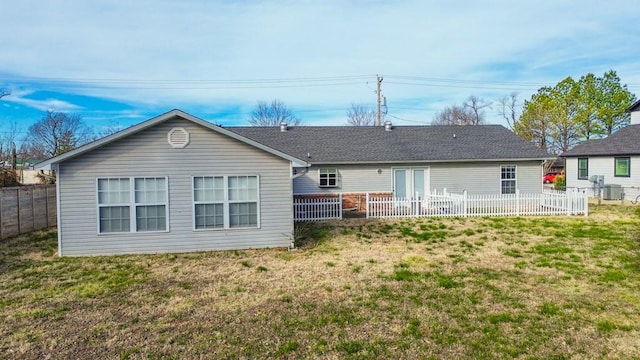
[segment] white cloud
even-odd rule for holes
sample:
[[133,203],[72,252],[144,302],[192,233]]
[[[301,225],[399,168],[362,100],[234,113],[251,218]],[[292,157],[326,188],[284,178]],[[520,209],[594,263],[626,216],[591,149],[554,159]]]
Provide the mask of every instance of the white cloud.
[[28,107],[43,111],[53,110],[59,112],[74,112],[83,109],[79,106],[68,102],[53,98],[41,99],[34,99],[27,97],[34,92],[29,91],[19,90],[17,91],[12,91],[11,94],[3,98],[3,100],[9,103],[24,105]]
[[[609,69],[618,69],[622,80],[640,86],[636,23],[640,12],[623,0],[603,2],[588,0],[578,4],[570,0],[546,2],[497,0],[481,2],[414,1],[392,2],[354,0],[229,2],[223,1],[159,1],[153,0],[84,2],[55,0],[11,2],[3,5],[0,21],[10,32],[0,33],[0,72],[22,79],[30,78],[46,90],[77,93],[122,101],[139,107],[182,106],[212,110],[235,103],[244,115],[257,100],[278,98],[295,108],[346,109],[350,103],[376,103],[372,90],[376,73],[389,75],[382,88],[391,106],[417,107],[431,110],[405,110],[404,116],[429,120],[437,109],[453,103],[460,103],[471,94],[493,98],[517,88],[525,99],[542,84],[552,85],[566,76],[578,77],[588,72],[602,73]],[[355,78],[340,86],[320,86],[344,81],[319,81],[225,83],[218,80],[236,80],[320,78],[368,74],[366,78]],[[429,86],[392,84],[391,75],[467,80],[456,84],[431,82]],[[37,101],[20,98],[26,106],[74,106],[49,100]],[[337,111],[325,115],[337,122]],[[496,85],[496,81],[513,82],[509,85]]]

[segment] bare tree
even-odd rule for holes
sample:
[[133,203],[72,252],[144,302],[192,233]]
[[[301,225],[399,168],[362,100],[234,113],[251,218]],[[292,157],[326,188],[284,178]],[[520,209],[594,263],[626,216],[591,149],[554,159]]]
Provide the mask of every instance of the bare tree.
[[39,121],[30,127],[28,133],[28,144],[31,155],[36,157],[45,158],[60,155],[92,140],[92,132],[84,123],[79,115],[60,112],[47,111],[46,115]]
[[[12,148],[15,147],[15,143],[19,132],[18,122],[14,120],[7,126],[3,126],[0,132],[0,166],[4,161],[9,160],[11,153]],[[0,99],[11,94],[7,89],[0,89]]]
[[475,117],[475,113],[471,109],[464,106],[453,105],[436,114],[431,124],[434,125],[472,125],[476,123]]
[[9,126],[1,128],[3,129],[0,132],[0,163],[10,157],[11,150],[15,147],[16,142],[18,142],[18,134],[20,133],[20,129],[16,120],[10,122]]
[[[0,187],[9,186],[15,186],[19,185],[16,169],[17,161],[15,140],[16,140],[18,132],[18,126],[16,121],[13,121],[10,126],[1,128],[3,130],[0,134]],[[0,89],[0,99],[11,94],[7,89]]]
[[284,122],[290,125],[296,126],[301,124],[302,120],[293,114],[292,110],[287,107],[281,100],[273,100],[269,105],[266,101],[258,101],[256,106],[252,112],[251,117],[248,121],[252,126],[277,126],[281,123]]
[[108,124],[96,130],[96,139],[98,138],[102,138],[113,134],[122,130],[123,128],[120,124],[120,123],[114,120],[111,120]]
[[372,126],[376,124],[376,112],[374,109],[366,107],[363,105],[354,104],[352,103],[350,108],[347,111],[347,124],[353,126]]
[[498,101],[498,114],[504,118],[507,123],[509,128],[513,131],[520,115],[518,109],[518,92],[513,92],[507,96],[501,97]]
[[470,109],[473,114],[472,121],[469,125],[479,125],[484,122],[484,113],[483,109],[491,107],[491,103],[485,100],[474,95],[470,95],[467,99],[463,104],[464,107]]

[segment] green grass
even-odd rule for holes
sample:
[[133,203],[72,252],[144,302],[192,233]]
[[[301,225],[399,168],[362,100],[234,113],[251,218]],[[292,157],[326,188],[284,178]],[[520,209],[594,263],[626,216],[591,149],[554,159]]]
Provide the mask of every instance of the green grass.
[[154,255],[72,258],[56,257],[56,232],[40,232],[0,242],[0,358],[40,359],[54,353],[57,358],[82,358],[94,353],[99,358],[142,359],[223,358],[273,359],[316,358],[376,359],[388,358],[525,359],[605,358],[640,359],[640,214],[635,207],[594,206],[589,217],[540,217],[371,220],[355,219],[306,225],[296,231],[301,248],[293,253],[282,249]]

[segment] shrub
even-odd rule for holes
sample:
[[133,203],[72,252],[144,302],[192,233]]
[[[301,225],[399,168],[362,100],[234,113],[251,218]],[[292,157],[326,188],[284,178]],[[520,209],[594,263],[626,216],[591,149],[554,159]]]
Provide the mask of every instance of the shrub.
[[0,168],[0,187],[4,187],[17,186],[19,185],[17,174],[14,169],[8,169]]
[[566,190],[566,180],[565,176],[559,175],[555,177],[554,188],[556,190],[562,190],[562,191]]

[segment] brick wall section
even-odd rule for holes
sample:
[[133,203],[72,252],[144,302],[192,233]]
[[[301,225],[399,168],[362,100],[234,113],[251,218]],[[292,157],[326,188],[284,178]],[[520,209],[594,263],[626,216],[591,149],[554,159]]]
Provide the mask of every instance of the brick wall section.
[[[347,194],[342,194],[342,206],[345,211],[354,209],[357,211],[366,211],[366,193],[351,193]],[[309,199],[326,198],[334,198],[338,196],[338,194],[312,194],[308,195],[294,195],[295,198]],[[368,193],[372,196],[392,196],[392,193],[383,192],[385,193]]]

